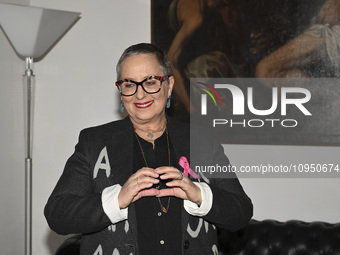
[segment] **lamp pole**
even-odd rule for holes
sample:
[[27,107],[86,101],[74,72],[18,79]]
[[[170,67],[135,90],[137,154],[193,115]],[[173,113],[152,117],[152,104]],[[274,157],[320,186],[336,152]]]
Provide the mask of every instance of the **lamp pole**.
[[27,56],[26,61],[26,68],[24,76],[24,89],[25,111],[25,127],[26,132],[25,136],[26,144],[25,170],[25,212],[26,210],[25,219],[25,254],[30,255],[32,252],[32,144],[32,140],[33,131],[32,133],[33,125],[33,109],[34,87],[35,77],[32,70],[33,66],[33,58]]

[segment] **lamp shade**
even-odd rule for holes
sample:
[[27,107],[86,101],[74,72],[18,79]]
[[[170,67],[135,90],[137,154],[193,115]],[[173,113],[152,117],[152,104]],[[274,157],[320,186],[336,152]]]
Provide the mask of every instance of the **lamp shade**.
[[66,31],[76,20],[81,13],[56,10],[34,7],[10,4],[0,3],[0,25],[18,54],[23,57],[27,57],[38,58],[44,55],[48,50]]

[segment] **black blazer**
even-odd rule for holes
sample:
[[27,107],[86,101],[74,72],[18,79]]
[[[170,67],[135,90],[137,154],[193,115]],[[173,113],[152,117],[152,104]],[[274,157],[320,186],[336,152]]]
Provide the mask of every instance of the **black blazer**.
[[[45,216],[51,228],[59,234],[83,233],[81,254],[104,254],[138,254],[137,228],[134,204],[130,205],[128,211],[128,219],[113,225],[102,209],[101,193],[105,188],[116,184],[123,186],[126,181],[133,173],[133,125],[128,117],[122,120],[113,122],[81,131],[78,143],[73,154],[67,162],[64,171],[50,197],[45,207]],[[212,190],[213,196],[213,205],[209,213],[203,218],[192,216],[182,209],[182,226],[183,254],[216,254],[217,248],[217,240],[216,227],[234,230],[244,227],[252,216],[252,203],[243,190],[235,175],[234,178],[208,179],[204,178]],[[187,157],[190,162],[190,130],[189,125],[168,118],[167,129],[178,161],[181,156]],[[204,147],[195,152],[197,164],[213,165],[217,163],[221,165],[228,165],[229,163],[221,145],[213,141],[206,133],[203,137],[197,133],[197,139],[205,139]]]

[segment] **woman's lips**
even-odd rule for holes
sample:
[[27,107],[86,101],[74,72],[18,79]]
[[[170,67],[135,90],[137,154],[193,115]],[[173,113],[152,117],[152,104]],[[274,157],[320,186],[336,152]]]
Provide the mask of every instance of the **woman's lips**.
[[151,101],[140,103],[134,103],[136,107],[142,109],[150,107],[153,103],[154,102],[153,100]]

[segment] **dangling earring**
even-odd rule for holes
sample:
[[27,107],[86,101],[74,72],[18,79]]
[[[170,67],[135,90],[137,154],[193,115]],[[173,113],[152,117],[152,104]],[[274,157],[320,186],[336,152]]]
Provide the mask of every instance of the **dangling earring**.
[[170,95],[167,102],[166,107],[167,108],[169,109],[171,104],[171,95]]
[[121,99],[120,102],[120,110],[122,114],[124,111],[124,107]]

